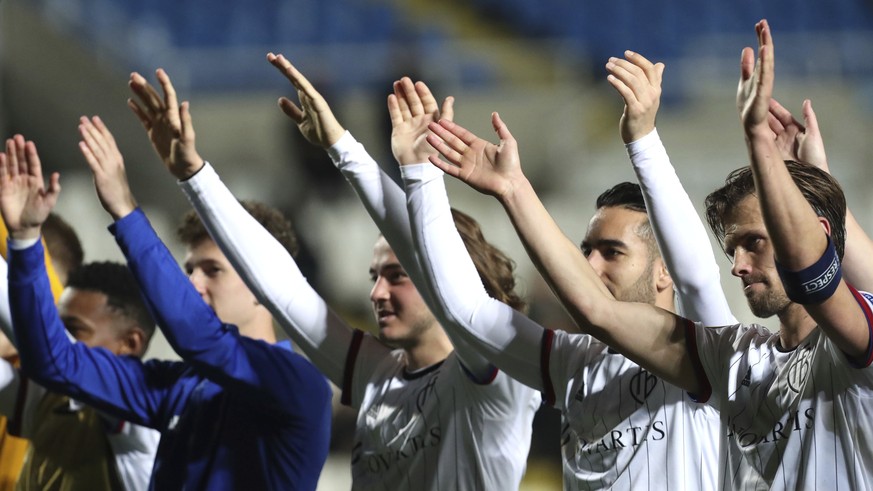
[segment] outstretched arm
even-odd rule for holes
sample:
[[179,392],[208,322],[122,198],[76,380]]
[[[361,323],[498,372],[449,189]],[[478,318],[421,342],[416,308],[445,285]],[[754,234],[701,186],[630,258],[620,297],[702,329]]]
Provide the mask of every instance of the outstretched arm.
[[[355,190],[369,214],[394,251],[402,265],[434,314],[444,327],[450,321],[436,306],[435,301],[423,277],[413,249],[412,238],[406,206],[406,196],[401,184],[375,162],[357,142],[340,126],[327,103],[307,79],[283,56],[270,54],[267,59],[287,77],[297,90],[300,107],[285,97],[279,103],[285,113],[295,121],[304,137],[313,144],[326,148],[334,162]],[[442,117],[451,119],[453,99],[447,98],[441,108],[427,86],[422,82],[413,83],[407,76],[394,83],[394,93],[388,96],[388,106],[392,124],[392,151],[400,164],[424,163],[435,152],[427,142],[428,124]],[[449,327],[447,331],[462,362],[477,380],[487,378],[494,369],[487,360],[468,347]]]
[[46,274],[43,247],[38,239],[40,227],[56,201],[60,188],[57,174],[53,174],[48,189],[44,186],[40,161],[34,144],[18,137],[7,143],[7,153],[0,156],[0,210],[10,232],[9,249],[9,299],[13,326],[16,331],[23,372],[30,378],[49,389],[64,393],[135,423],[153,426],[157,424],[156,415],[164,394],[149,385],[148,374],[140,360],[133,357],[119,357],[102,348],[91,349],[80,343],[71,343],[58,314]]
[[278,412],[300,415],[314,402],[318,403],[327,399],[329,390],[321,375],[307,360],[285,349],[242,336],[235,327],[224,325],[199,295],[136,205],[128,184],[122,157],[110,132],[99,118],[82,118],[80,128],[82,138],[81,149],[94,175],[94,180],[101,203],[115,220],[111,229],[128,261],[128,265],[140,284],[147,304],[174,350],[203,375],[226,388],[245,393],[254,400],[270,405]]
[[[756,26],[759,47],[757,62],[752,48],[745,48],[742,53],[740,82],[738,88],[737,102],[750,156],[756,191],[764,221],[773,245],[776,260],[785,271],[802,273],[825,257],[830,249],[828,234],[822,229],[837,225],[822,222],[794,182],[773,137],[768,118],[774,82],[774,60],[773,41],[767,20],[762,20]],[[803,296],[792,299],[805,303],[804,307],[833,341],[851,358],[870,364],[871,327],[853,292],[838,275],[825,277],[826,287],[820,290],[831,293],[816,297]],[[786,290],[804,287],[801,280],[786,283]]]
[[[829,168],[820,130],[817,123],[817,119],[810,100],[804,100],[802,109],[803,123],[796,120],[791,113],[774,99],[771,99],[768,121],[775,135],[777,145],[781,150],[783,159],[795,160],[812,164],[829,173]],[[873,242],[856,220],[851,210],[847,209],[846,222],[846,238],[845,251],[842,263],[847,282],[863,291],[873,291]]]
[[620,122],[621,134],[643,193],[649,218],[661,253],[676,288],[682,315],[690,319],[697,320],[708,326],[736,324],[721,285],[719,269],[705,228],[691,201],[678,178],[655,128],[655,122],[661,96],[661,83],[664,67],[662,63],[654,64],[638,53],[625,51],[625,59],[611,58],[606,66],[609,75],[607,79],[626,102]]
[[456,124],[445,121],[430,126],[435,135],[427,139],[450,163],[444,162],[438,157],[431,157],[430,161],[447,173],[462,180],[479,191],[497,197],[506,210],[532,260],[582,330],[591,334],[664,379],[693,393],[702,393],[707,381],[700,381],[686,348],[684,320],[650,305],[615,301],[594,272],[580,250],[564,234],[546,210],[521,170],[515,139],[495,112],[492,116],[492,124],[500,140],[499,146],[488,143]]
[[268,308],[276,320],[330,380],[342,387],[346,357],[353,338],[353,330],[342,321],[310,286],[287,250],[245,210],[220,179],[212,167],[204,162],[197,152],[195,134],[188,103],[178,104],[174,87],[164,70],[157,71],[164,96],[158,96],[156,90],[141,77],[132,76],[131,85],[138,102],[130,102],[149,134],[154,147],[169,171],[180,180],[179,184],[194,207],[210,234],[259,301]]

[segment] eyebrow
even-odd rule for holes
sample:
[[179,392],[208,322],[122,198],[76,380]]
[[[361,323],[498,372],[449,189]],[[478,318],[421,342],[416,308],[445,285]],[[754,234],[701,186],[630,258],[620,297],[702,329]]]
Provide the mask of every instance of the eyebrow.
[[602,239],[594,242],[590,242],[584,239],[580,246],[581,248],[588,247],[593,248],[597,248],[605,246],[609,246],[619,248],[627,248],[627,244],[623,241],[612,239]]
[[[393,270],[403,270],[403,267],[397,261],[392,263],[386,264],[381,267],[380,271]],[[370,275],[376,275],[377,269],[372,266],[369,270]]]

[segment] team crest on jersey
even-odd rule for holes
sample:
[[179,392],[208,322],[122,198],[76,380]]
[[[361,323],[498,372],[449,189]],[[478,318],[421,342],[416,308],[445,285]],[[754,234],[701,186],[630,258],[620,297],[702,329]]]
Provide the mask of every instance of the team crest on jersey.
[[797,359],[791,365],[788,369],[787,380],[789,388],[796,393],[800,393],[809,374],[810,370],[812,350],[812,345],[808,343],[801,348],[797,355]]
[[655,388],[658,382],[658,378],[646,370],[641,369],[630,379],[630,391],[631,395],[636,402],[642,405]]

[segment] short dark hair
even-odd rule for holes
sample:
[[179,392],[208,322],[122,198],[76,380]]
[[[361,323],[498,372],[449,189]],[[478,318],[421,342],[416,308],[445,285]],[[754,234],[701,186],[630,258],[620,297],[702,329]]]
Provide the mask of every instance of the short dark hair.
[[146,348],[155,330],[155,323],[143,299],[138,283],[129,268],[120,263],[108,261],[86,263],[70,274],[66,287],[101,293],[107,296],[107,305],[127,318],[133,321],[141,328],[145,335],[143,350]]
[[49,254],[54,262],[65,269],[65,272],[58,272],[66,277],[81,266],[84,260],[84,252],[80,241],[74,229],[56,213],[50,213],[40,229]]
[[595,206],[596,210],[607,207],[618,207],[646,214],[646,220],[638,226],[635,232],[639,237],[645,240],[649,248],[649,255],[650,259],[655,259],[661,254],[649,220],[648,219],[647,208],[641,188],[638,184],[630,182],[622,182],[606,190],[598,196]]
[[[291,224],[280,211],[263,203],[255,201],[241,200],[240,203],[275,239],[279,241],[292,257],[296,257],[298,252],[298,242]],[[177,235],[181,242],[187,246],[193,246],[206,239],[211,238],[197,213],[193,209],[184,215],[181,223],[177,230]]]
[[514,274],[515,263],[501,251],[486,240],[479,224],[472,217],[452,208],[452,213],[455,225],[478,272],[487,292],[494,298],[508,305],[514,309],[521,311],[525,310],[525,301],[515,292],[516,282]]
[[[845,230],[846,202],[844,194],[838,182],[828,173],[811,164],[786,159],[785,164],[794,182],[817,215],[826,219],[829,223],[831,231],[830,235],[839,257],[843,258],[846,236]],[[747,197],[756,193],[753,174],[750,167],[746,166],[732,171],[726,178],[723,186],[709,194],[705,201],[707,222],[723,249],[726,232],[726,220],[729,214],[738,203]]]

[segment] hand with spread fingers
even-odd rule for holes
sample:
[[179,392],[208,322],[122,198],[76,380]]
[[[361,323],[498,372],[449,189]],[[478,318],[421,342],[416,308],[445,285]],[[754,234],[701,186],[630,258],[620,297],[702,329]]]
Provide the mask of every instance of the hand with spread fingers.
[[129,85],[136,98],[128,99],[128,105],[140,121],[147,132],[154,148],[170,172],[180,180],[188,179],[203,167],[204,161],[196,151],[194,130],[188,102],[178,103],[176,92],[168,75],[163,69],[157,69],[156,74],[164,95],[161,97],[155,88],[143,77],[137,73],[131,74]]
[[789,111],[773,98],[770,102],[768,122],[783,159],[800,161],[812,164],[828,172],[828,163],[820,130],[817,123],[817,119],[810,100],[805,100],[803,104],[803,123],[796,120]]
[[437,155],[434,149],[427,141],[427,135],[432,134],[428,128],[429,124],[440,120],[453,121],[453,97],[446,97],[440,109],[435,98],[425,83],[420,81],[415,83],[408,77],[404,77],[393,85],[394,93],[388,96],[387,104],[392,126],[391,144],[393,155],[400,165],[414,164],[427,162],[429,157]]
[[770,132],[768,118],[774,83],[774,56],[773,41],[767,20],[762,20],[755,25],[759,45],[757,61],[753,49],[748,47],[743,49],[741,56],[741,75],[737,92],[737,106],[740,114],[740,118],[747,134]]
[[55,205],[60,192],[59,173],[51,173],[48,187],[45,186],[40,160],[35,145],[32,141],[26,141],[22,135],[17,135],[6,141],[6,152],[0,155],[0,212],[9,231],[9,237],[20,241],[39,238],[42,225]]
[[137,205],[131,191],[126,174],[122,155],[118,149],[113,136],[100,118],[96,115],[90,119],[84,116],[80,118],[79,132],[82,139],[79,143],[79,147],[93,174],[95,186],[101,203],[106,211],[116,220],[124,217],[136,209]]
[[492,125],[500,140],[498,145],[485,141],[459,125],[447,120],[429,124],[429,129],[434,133],[427,136],[427,140],[448,162],[435,155],[429,157],[430,162],[448,174],[463,181],[480,192],[494,196],[501,200],[510,196],[526,179],[521,169],[520,160],[516,141],[496,112],[492,116]]
[[277,55],[269,53],[266,59],[275,67],[290,81],[297,91],[299,106],[286,97],[281,97],[278,102],[282,111],[296,123],[300,131],[306,140],[313,144],[324,148],[328,148],[338,141],[346,130],[341,126],[332,112],[327,102],[305,77],[281,54]]
[[630,51],[625,51],[625,60],[611,57],[606,66],[608,73],[607,80],[625,100],[625,107],[620,122],[620,130],[623,141],[627,144],[638,140],[650,133],[654,130],[656,117],[659,106],[661,93],[661,82],[665,65],[659,62],[654,64],[640,54]]

